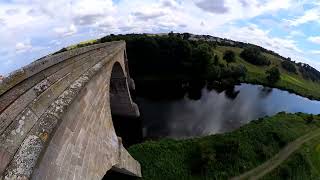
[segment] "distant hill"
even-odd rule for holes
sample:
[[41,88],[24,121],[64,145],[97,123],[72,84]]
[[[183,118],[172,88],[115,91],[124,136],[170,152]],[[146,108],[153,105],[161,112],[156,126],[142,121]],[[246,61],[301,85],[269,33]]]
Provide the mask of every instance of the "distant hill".
[[[135,79],[166,79],[170,80],[177,79],[201,79],[222,81],[229,84],[233,84],[237,82],[242,82],[260,84],[287,90],[312,99],[320,99],[320,72],[306,63],[297,63],[272,51],[256,45],[231,40],[207,35],[197,35],[186,33],[169,33],[167,34],[141,34],[111,35],[103,37],[100,39],[87,41],[61,49],[59,52],[94,44],[117,40],[125,40],[127,44],[127,52],[129,61],[130,71],[132,75]],[[280,79],[272,83],[268,81],[266,72],[274,66],[280,73]],[[228,63],[223,58],[226,51],[231,51],[235,54],[234,61]],[[245,50],[252,53],[246,56],[241,53]],[[268,64],[259,64],[258,60],[260,61],[264,59]]]

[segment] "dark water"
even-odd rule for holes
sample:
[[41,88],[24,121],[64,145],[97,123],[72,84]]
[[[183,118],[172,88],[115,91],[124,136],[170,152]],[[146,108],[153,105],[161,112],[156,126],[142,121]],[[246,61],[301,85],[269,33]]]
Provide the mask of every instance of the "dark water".
[[230,89],[222,91],[210,90],[205,87],[199,89],[198,98],[191,98],[186,95],[177,99],[160,100],[138,97],[136,100],[139,106],[142,117],[143,134],[145,138],[156,138],[161,137],[182,138],[200,136],[219,133],[230,131],[236,129],[252,120],[269,115],[273,115],[279,112],[284,111],[293,113],[300,112],[316,114],[320,114],[320,102],[310,100],[306,98],[277,89],[268,88],[258,85],[242,84]]

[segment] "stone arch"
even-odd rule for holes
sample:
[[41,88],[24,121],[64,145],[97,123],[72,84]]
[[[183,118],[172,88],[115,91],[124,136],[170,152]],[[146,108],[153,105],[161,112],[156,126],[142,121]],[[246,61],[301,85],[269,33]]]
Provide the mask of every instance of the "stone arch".
[[110,80],[110,102],[111,110],[112,114],[118,116],[133,117],[137,117],[139,116],[139,112],[138,107],[135,103],[132,102],[131,96],[129,90],[128,79],[125,74],[124,70],[119,62],[114,62],[112,70]]
[[[133,159],[123,146],[121,141],[115,133],[111,117],[111,110],[109,92],[111,78],[114,64],[119,64],[122,69],[122,78],[115,79],[116,84],[128,86],[127,79],[128,74],[124,70],[125,65],[123,53],[126,45],[121,41],[85,47],[46,57],[24,67],[7,78],[0,84],[0,135],[0,179],[49,179],[101,179],[107,170],[113,168],[130,175],[141,176],[139,163]],[[128,91],[121,90],[122,94],[127,103],[132,106],[123,111],[132,113],[135,108]]]

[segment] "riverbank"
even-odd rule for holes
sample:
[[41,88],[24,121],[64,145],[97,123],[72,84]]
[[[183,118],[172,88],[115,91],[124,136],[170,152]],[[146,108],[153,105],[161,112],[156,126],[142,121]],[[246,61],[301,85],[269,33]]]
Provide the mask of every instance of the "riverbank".
[[[240,55],[243,49],[243,48],[234,47],[228,46],[218,46],[212,50],[218,55],[223,56],[224,51],[230,50],[234,52],[236,56],[234,62],[230,63],[230,65],[244,65],[247,70],[246,77],[240,82],[267,86],[269,87],[276,88],[290,92],[307,98],[313,100],[320,100],[320,83],[318,82],[303,78],[301,72],[297,71],[297,73],[293,73],[286,70],[281,66],[281,59],[271,54],[263,53],[266,57],[270,60],[271,64],[270,66],[275,66],[279,68],[281,74],[279,81],[273,84],[267,81],[265,71],[270,67],[264,66],[257,66],[249,63],[244,60]],[[221,61],[221,62],[226,64],[226,62]]]
[[230,133],[220,134],[199,138],[183,140],[177,140],[165,139],[158,141],[149,141],[139,144],[131,146],[129,150],[133,157],[138,160],[141,164],[143,172],[143,179],[227,179],[241,174],[256,167],[272,157],[290,142],[304,135],[309,132],[320,128],[320,116],[312,116],[305,114],[293,114],[279,113],[279,114],[254,121]]

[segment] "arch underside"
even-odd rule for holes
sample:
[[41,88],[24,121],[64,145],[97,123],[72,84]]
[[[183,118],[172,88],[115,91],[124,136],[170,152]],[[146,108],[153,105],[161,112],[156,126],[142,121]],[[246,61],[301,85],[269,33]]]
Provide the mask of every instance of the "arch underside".
[[[48,82],[48,85],[40,86],[40,90],[36,98],[14,119],[12,125],[7,126],[2,135],[0,141],[0,159],[6,158],[0,169],[0,174],[4,175],[4,179],[20,178],[43,179],[101,179],[106,172],[111,168],[120,172],[135,176],[141,176],[140,166],[138,162],[133,159],[123,146],[120,138],[117,137],[113,125],[111,111],[116,113],[117,115],[135,117],[139,115],[138,107],[132,102],[128,88],[128,81],[131,80],[125,70],[126,63],[124,57],[124,47],[122,43],[112,56],[108,55],[94,63],[87,62],[83,59],[84,64],[80,65],[76,69],[71,66],[70,71],[66,76],[52,83],[50,80],[66,69],[61,69],[41,82]],[[88,55],[93,58],[102,56]],[[13,135],[12,131],[18,134],[19,135]],[[11,140],[14,144],[11,143],[7,140]],[[105,51],[110,54],[111,51]]]

